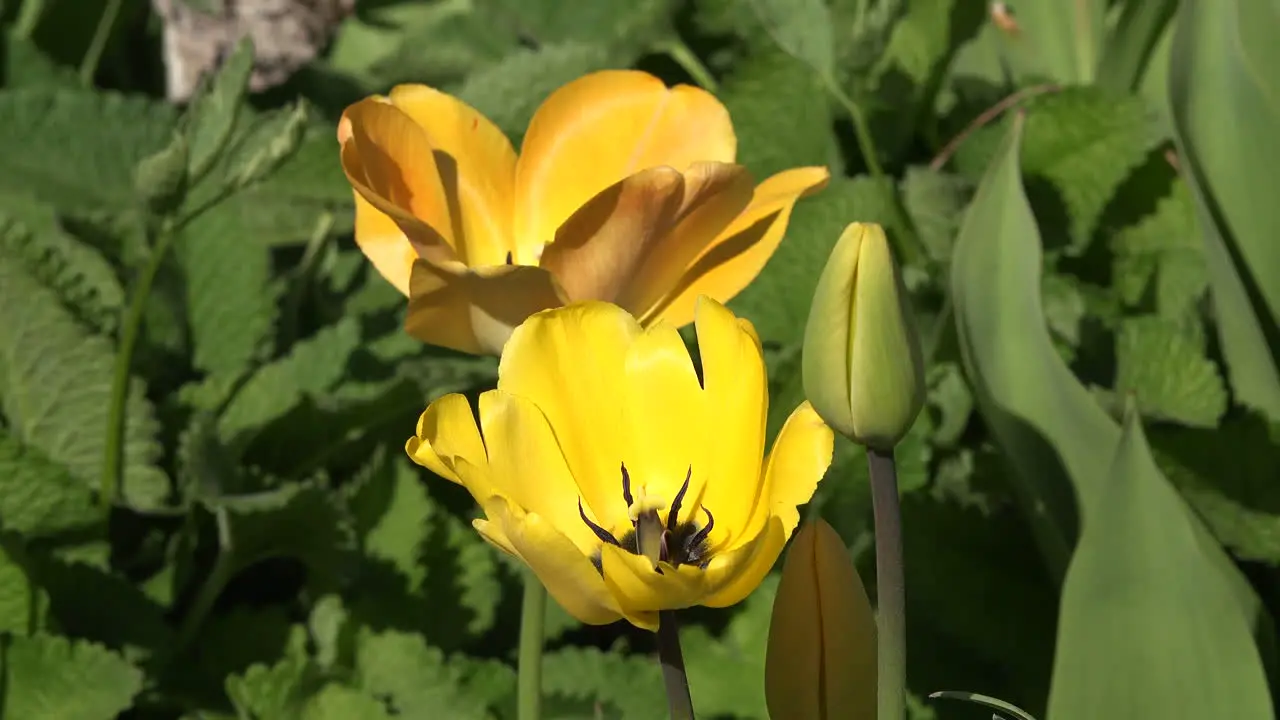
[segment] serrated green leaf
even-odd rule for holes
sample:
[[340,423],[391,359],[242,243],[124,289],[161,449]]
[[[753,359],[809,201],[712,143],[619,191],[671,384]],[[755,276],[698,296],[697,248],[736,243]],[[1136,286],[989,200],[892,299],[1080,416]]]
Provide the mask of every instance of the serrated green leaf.
[[686,665],[697,711],[708,716],[727,716],[768,720],[764,691],[764,670],[769,628],[779,577],[775,574],[766,577],[734,613],[733,617],[719,638],[713,636],[702,626],[687,626],[682,631],[682,643],[686,649]]
[[405,82],[418,82],[438,87],[457,83],[476,70],[496,62],[518,46],[517,28],[508,21],[496,22],[488,4],[465,0],[424,5],[402,5],[370,10],[370,24],[348,21],[340,31],[331,59],[335,67],[369,79],[370,84],[383,87]]
[[0,40],[0,47],[2,47],[4,75],[3,86],[7,88],[30,87],[57,87],[74,88],[80,85],[76,72],[70,67],[58,64],[41,50],[38,45],[27,38],[19,37],[17,33],[8,32]]
[[[86,332],[58,302],[54,294],[28,275],[17,263],[6,257],[0,260],[0,405],[14,437],[24,445],[34,448],[62,465],[88,487],[98,487],[107,436],[106,421],[114,369],[114,353],[109,341]],[[155,464],[161,450],[156,437],[158,428],[141,382],[133,380],[126,406],[123,455],[123,498],[131,504],[143,507],[159,505],[169,492],[168,480]]]
[[5,533],[0,535],[0,633],[22,636],[30,634],[40,626],[48,603],[48,598],[32,577],[26,552],[15,536]]
[[228,178],[234,187],[242,188],[265,178],[297,151],[307,129],[308,112],[305,104],[300,102],[292,107],[272,112],[266,115],[243,142],[236,149],[235,156],[228,165]]
[[230,541],[223,551],[232,553],[234,567],[241,569],[263,560],[276,557],[294,557],[306,564],[314,577],[325,583],[335,582],[350,571],[351,532],[334,497],[323,488],[311,483],[293,483],[271,491],[203,499],[205,506],[212,512],[225,515],[225,531]]
[[1124,720],[1141,717],[1197,720],[1208,717],[1263,718],[1273,714],[1267,681],[1246,614],[1203,550],[1184,505],[1154,464],[1137,413],[1130,408],[1111,469],[1089,503],[1093,509],[1084,522],[1079,543],[1064,580],[1047,720],[1090,718]]
[[959,366],[951,361],[932,366],[928,373],[928,405],[937,416],[932,441],[936,445],[944,447],[954,445],[967,427],[974,408],[974,399]]
[[1205,349],[1186,334],[1177,322],[1153,315],[1123,319],[1116,336],[1117,367],[1115,390],[1134,393],[1139,408],[1144,415],[1179,422],[1188,426],[1215,427],[1227,409],[1228,399],[1225,384],[1215,364],[1206,356]]
[[308,682],[319,684],[307,654],[308,635],[304,627],[294,624],[276,662],[270,665],[262,663],[252,665],[241,674],[227,677],[225,683],[227,696],[241,717],[260,718],[297,717],[309,692]]
[[807,64],[819,75],[834,80],[835,62],[835,53],[830,12],[824,0],[748,0],[751,9],[774,41],[784,51]]
[[[113,573],[105,567],[74,559],[38,556],[34,565],[36,578],[49,594],[51,615],[57,628],[67,635],[102,643],[125,653],[127,659],[138,662],[147,657],[162,656],[170,650],[173,632],[166,618],[166,609],[147,596],[127,578]],[[94,598],[90,604],[83,601],[86,597]]]
[[188,177],[187,166],[189,147],[185,134],[174,133],[169,143],[162,149],[142,159],[134,170],[134,189],[139,199],[153,212],[160,215],[167,214],[180,204],[186,189]]
[[6,718],[38,718],[50,720],[112,720],[132,706],[134,697],[142,690],[144,675],[120,656],[99,645],[51,635],[36,635],[12,638],[3,652],[4,679],[6,691],[0,705],[0,715]]
[[1181,319],[1204,294],[1208,284],[1208,273],[1191,196],[1185,183],[1178,179],[1170,194],[1160,199],[1154,212],[1138,223],[1112,236],[1110,244],[1113,255],[1112,274],[1115,291],[1128,307],[1151,307],[1164,318]]
[[658,664],[652,658],[608,652],[586,647],[567,647],[546,653],[543,659],[543,686],[547,704],[564,709],[559,714],[563,716],[574,710],[585,715],[602,713],[605,718],[623,718],[639,720],[660,720],[668,715],[662,699],[665,695]]
[[361,691],[334,683],[328,683],[308,698],[300,712],[300,720],[392,720],[393,716],[387,710],[382,700]]
[[40,87],[0,91],[0,127],[6,129],[0,143],[0,192],[30,193],[64,211],[122,210],[134,206],[133,171],[139,161],[164,147],[177,116],[171,106],[144,98],[83,91]]
[[[1139,98],[1112,95],[1095,88],[1073,87],[1060,92],[1040,95],[1026,104],[1026,125],[1021,158],[1021,169],[1026,176],[1042,178],[1051,183],[1065,207],[1070,251],[1080,253],[1087,247],[1110,200],[1126,177],[1147,158],[1149,152],[1159,139],[1144,102]],[[997,145],[1002,131],[1001,126],[989,126],[971,137],[956,154],[957,165],[972,177],[980,177]]]
[[237,42],[210,83],[201,90],[192,101],[188,113],[190,127],[188,131],[190,141],[189,166],[192,177],[200,177],[212,166],[235,129],[253,66],[254,48],[252,37],[248,34]]
[[375,696],[388,699],[390,706],[396,708],[397,714],[413,717],[428,717],[441,713],[447,717],[480,719],[487,716],[485,701],[461,693],[462,669],[451,665],[441,650],[429,646],[421,635],[396,631],[375,632],[362,628],[355,641],[356,667],[356,684],[365,691]]
[[918,166],[908,167],[901,184],[903,204],[916,229],[919,238],[933,260],[944,261],[949,259],[953,242],[960,225],[963,212],[972,194],[974,184],[966,178]]
[[0,430],[0,527],[20,534],[27,538],[39,538],[91,530],[101,525],[102,515],[94,500],[94,495],[82,480],[74,477],[60,464],[54,462],[37,450],[24,446],[6,430]]
[[865,175],[851,179],[835,178],[826,189],[812,198],[801,200],[796,207],[786,236],[757,279],[731,301],[730,306],[738,314],[748,318],[754,323],[763,341],[787,346],[800,343],[818,277],[835,243],[846,225],[854,220],[887,224],[892,215],[890,194],[893,188],[880,184]]

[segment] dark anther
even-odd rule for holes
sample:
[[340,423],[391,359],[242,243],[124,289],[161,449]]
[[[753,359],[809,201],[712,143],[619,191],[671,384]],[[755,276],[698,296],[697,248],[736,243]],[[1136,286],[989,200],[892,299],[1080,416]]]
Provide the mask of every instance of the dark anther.
[[629,474],[624,461],[621,465],[621,469],[623,492],[623,497],[629,508],[634,504],[634,500],[631,491]]
[[513,255],[511,251],[508,251],[506,255],[505,261],[506,265],[513,265]]
[[681,508],[681,504],[688,489],[691,477],[691,465],[682,486],[675,497],[669,510],[667,521],[667,531],[674,533],[678,525],[678,515]]
[[708,518],[707,524],[692,537],[689,542],[689,547],[697,547],[706,540],[714,525],[714,517],[709,509],[702,507]]
[[608,531],[591,521],[586,515],[580,498],[578,504],[580,516],[583,521],[602,542],[609,543],[621,548],[621,543]]

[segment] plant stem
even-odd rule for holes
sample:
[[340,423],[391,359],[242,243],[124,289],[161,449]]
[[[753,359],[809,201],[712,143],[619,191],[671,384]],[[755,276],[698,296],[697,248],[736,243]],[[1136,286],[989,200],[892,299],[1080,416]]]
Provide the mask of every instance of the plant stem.
[[25,0],[20,4],[17,18],[12,29],[14,37],[22,39],[29,39],[33,34],[47,6],[46,0]]
[[120,487],[123,467],[123,454],[125,415],[131,377],[130,372],[132,357],[139,336],[152,286],[176,233],[172,227],[165,227],[161,232],[158,240],[131,296],[116,352],[108,415],[103,470],[100,488],[100,501],[103,507],[109,510],[115,500]]
[[219,543],[219,552],[212,569],[203,582],[190,608],[182,620],[175,642],[175,646],[179,652],[186,649],[213,608],[222,591],[234,573],[236,564],[234,554],[234,545],[230,530],[230,522],[224,509],[219,508],[215,512]]
[[857,144],[871,175],[878,180],[885,180],[885,174],[878,157],[878,153],[866,118],[859,105],[850,98],[834,79],[828,76],[824,76],[823,81],[831,93],[850,115]]
[[931,170],[938,171],[944,166],[959,147],[970,135],[996,119],[1004,112],[1027,99],[1041,94],[1057,92],[1061,89],[1058,84],[1048,83],[1024,88],[1007,96],[982,112],[942,148],[929,164]]
[[547,593],[541,582],[534,573],[526,570],[522,607],[521,626],[518,655],[518,720],[539,720],[541,708],[541,694],[542,658],[545,634],[544,625],[546,611]]
[[122,0],[108,0],[97,25],[89,46],[82,61],[79,71],[79,77],[83,85],[92,86],[95,74],[109,38],[122,6]]
[[876,561],[878,636],[878,720],[903,720],[905,716],[905,673],[906,669],[905,616],[905,588],[900,507],[895,462],[892,450],[885,452],[868,447],[867,454],[873,505]]
[[675,612],[671,610],[659,611],[659,624],[657,635],[659,660],[668,697],[671,720],[694,720],[694,714],[679,637],[679,627]]
[[671,37],[662,42],[659,46],[660,50],[666,54],[684,70],[697,83],[712,94],[718,90],[718,84],[708,69],[691,49],[678,37]]

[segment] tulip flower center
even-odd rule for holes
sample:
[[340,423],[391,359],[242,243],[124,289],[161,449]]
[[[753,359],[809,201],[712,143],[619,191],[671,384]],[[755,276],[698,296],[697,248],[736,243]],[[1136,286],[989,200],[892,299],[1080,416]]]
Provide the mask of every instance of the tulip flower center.
[[[588,518],[579,498],[579,512],[582,520],[602,542],[611,544],[651,560],[656,572],[662,573],[660,562],[676,566],[690,564],[705,568],[709,561],[707,539],[714,525],[714,517],[706,507],[701,508],[708,518],[706,524],[701,526],[693,521],[679,522],[679,513],[690,483],[692,467],[688,472],[684,481],[669,508],[663,500],[640,491],[639,497],[633,496],[630,477],[624,462],[621,466],[623,500],[627,503],[631,527],[620,539]],[[596,553],[592,559],[598,571],[602,566],[600,554]],[[667,509],[665,523],[659,513],[662,509]]]

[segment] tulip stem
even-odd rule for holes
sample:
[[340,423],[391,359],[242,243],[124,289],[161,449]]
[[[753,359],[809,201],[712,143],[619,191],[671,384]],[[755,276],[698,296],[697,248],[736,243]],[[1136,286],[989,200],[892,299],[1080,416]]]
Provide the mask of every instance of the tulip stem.
[[902,541],[901,516],[895,460],[892,450],[885,452],[868,447],[867,454],[873,505],[876,560],[878,635],[878,720],[902,720],[905,716],[906,665],[905,620],[905,586]]
[[538,577],[531,572],[526,572],[522,605],[521,627],[518,654],[518,697],[517,720],[539,720],[541,708],[542,656],[545,636],[544,623],[546,614],[547,592]]
[[709,92],[716,93],[719,85],[709,70],[689,47],[679,37],[673,37],[661,43],[658,47],[686,72],[693,80]]
[[658,650],[660,664],[669,702],[670,716],[673,720],[694,720],[694,714],[679,636],[679,628],[675,613],[671,610],[659,611],[659,624],[657,632]]

